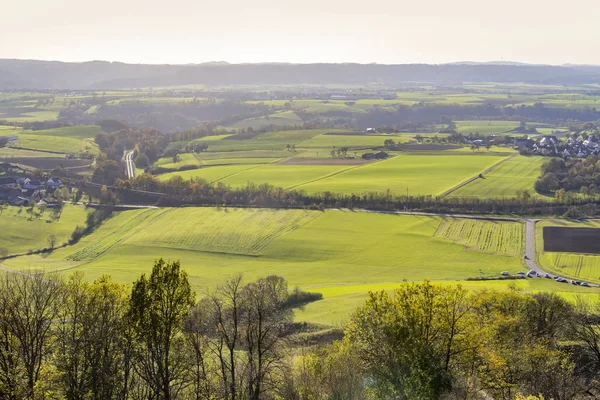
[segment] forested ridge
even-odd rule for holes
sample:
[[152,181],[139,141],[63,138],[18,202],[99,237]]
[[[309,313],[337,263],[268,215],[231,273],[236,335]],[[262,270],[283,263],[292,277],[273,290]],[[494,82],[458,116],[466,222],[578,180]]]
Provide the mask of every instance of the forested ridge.
[[370,293],[364,305],[355,310],[343,328],[343,338],[336,341],[299,339],[304,325],[292,323],[293,307],[321,298],[317,295],[289,289],[286,280],[274,275],[246,283],[241,275],[223,279],[223,284],[197,295],[191,288],[187,274],[178,263],[157,260],[149,276],[143,275],[131,285],[121,285],[104,276],[90,283],[80,272],[65,276],[40,273],[6,274],[0,275],[0,399],[222,399],[226,400],[293,399],[522,399],[593,399],[600,395],[600,332],[595,328],[600,318],[600,301],[577,299],[571,304],[555,293],[522,293],[514,287],[505,292],[467,290],[458,285],[439,285],[428,282],[401,284],[395,291]]
[[572,84],[595,83],[600,73],[597,67],[481,64],[466,63],[433,65],[423,64],[386,65],[380,64],[288,64],[284,63],[240,64],[212,63],[193,65],[151,65],[96,61],[77,63],[70,63],[54,61],[0,59],[0,88],[5,89],[100,89],[162,86],[192,84],[225,85],[240,84],[302,84],[306,83],[335,84],[366,84],[377,82],[388,85],[416,82],[434,82],[438,84],[452,84],[466,82],[514,82]]

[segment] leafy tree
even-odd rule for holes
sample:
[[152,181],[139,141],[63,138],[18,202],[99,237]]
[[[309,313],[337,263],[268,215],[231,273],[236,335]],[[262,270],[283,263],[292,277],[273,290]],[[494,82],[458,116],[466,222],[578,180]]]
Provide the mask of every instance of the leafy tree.
[[156,398],[167,400],[177,397],[184,385],[185,364],[183,355],[176,350],[183,348],[183,340],[181,336],[183,322],[188,315],[194,302],[194,294],[190,286],[187,273],[181,270],[179,262],[166,262],[162,259],[155,262],[152,272],[148,279],[144,274],[134,283],[129,302],[129,317],[135,329],[140,346],[138,350],[138,371],[141,377],[148,385]]

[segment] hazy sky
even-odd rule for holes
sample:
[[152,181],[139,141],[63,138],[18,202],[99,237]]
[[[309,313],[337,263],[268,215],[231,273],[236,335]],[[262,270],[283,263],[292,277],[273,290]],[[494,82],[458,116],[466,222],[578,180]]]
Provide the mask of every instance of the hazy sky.
[[27,58],[72,61],[103,60],[139,63],[194,63],[222,60],[234,63],[276,61],[286,62],[437,63],[469,60],[476,61],[504,60],[550,64],[579,63],[600,64],[600,26],[600,7],[597,0],[505,0],[497,2],[486,0],[303,0],[299,1],[281,0],[111,0],[93,1],[71,0],[0,0],[2,19],[0,26],[0,58]]

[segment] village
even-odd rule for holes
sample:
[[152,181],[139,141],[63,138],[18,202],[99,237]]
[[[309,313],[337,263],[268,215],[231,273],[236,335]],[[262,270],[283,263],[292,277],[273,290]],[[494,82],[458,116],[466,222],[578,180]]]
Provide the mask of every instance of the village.
[[60,207],[60,203],[61,196],[56,196],[58,190],[65,188],[60,178],[54,177],[44,178],[35,176],[19,166],[8,163],[0,163],[0,203],[4,202],[14,206],[28,206],[32,204],[40,205],[44,203],[46,207],[51,208]]
[[538,154],[546,156],[557,156],[565,158],[577,157],[580,158],[585,158],[591,155],[597,156],[600,152],[600,143],[596,137],[591,135],[587,136],[585,135],[569,136],[560,141],[556,135],[542,135],[536,140],[528,137],[524,138],[514,139],[513,145],[521,150],[522,153],[529,153]]

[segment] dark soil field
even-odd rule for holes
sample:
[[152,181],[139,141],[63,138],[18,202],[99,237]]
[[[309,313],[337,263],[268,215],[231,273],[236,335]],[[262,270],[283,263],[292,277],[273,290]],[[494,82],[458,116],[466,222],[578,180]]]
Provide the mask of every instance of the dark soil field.
[[564,252],[577,253],[600,254],[600,229],[588,228],[574,228],[552,227],[544,227],[543,231],[544,251],[549,252]]

